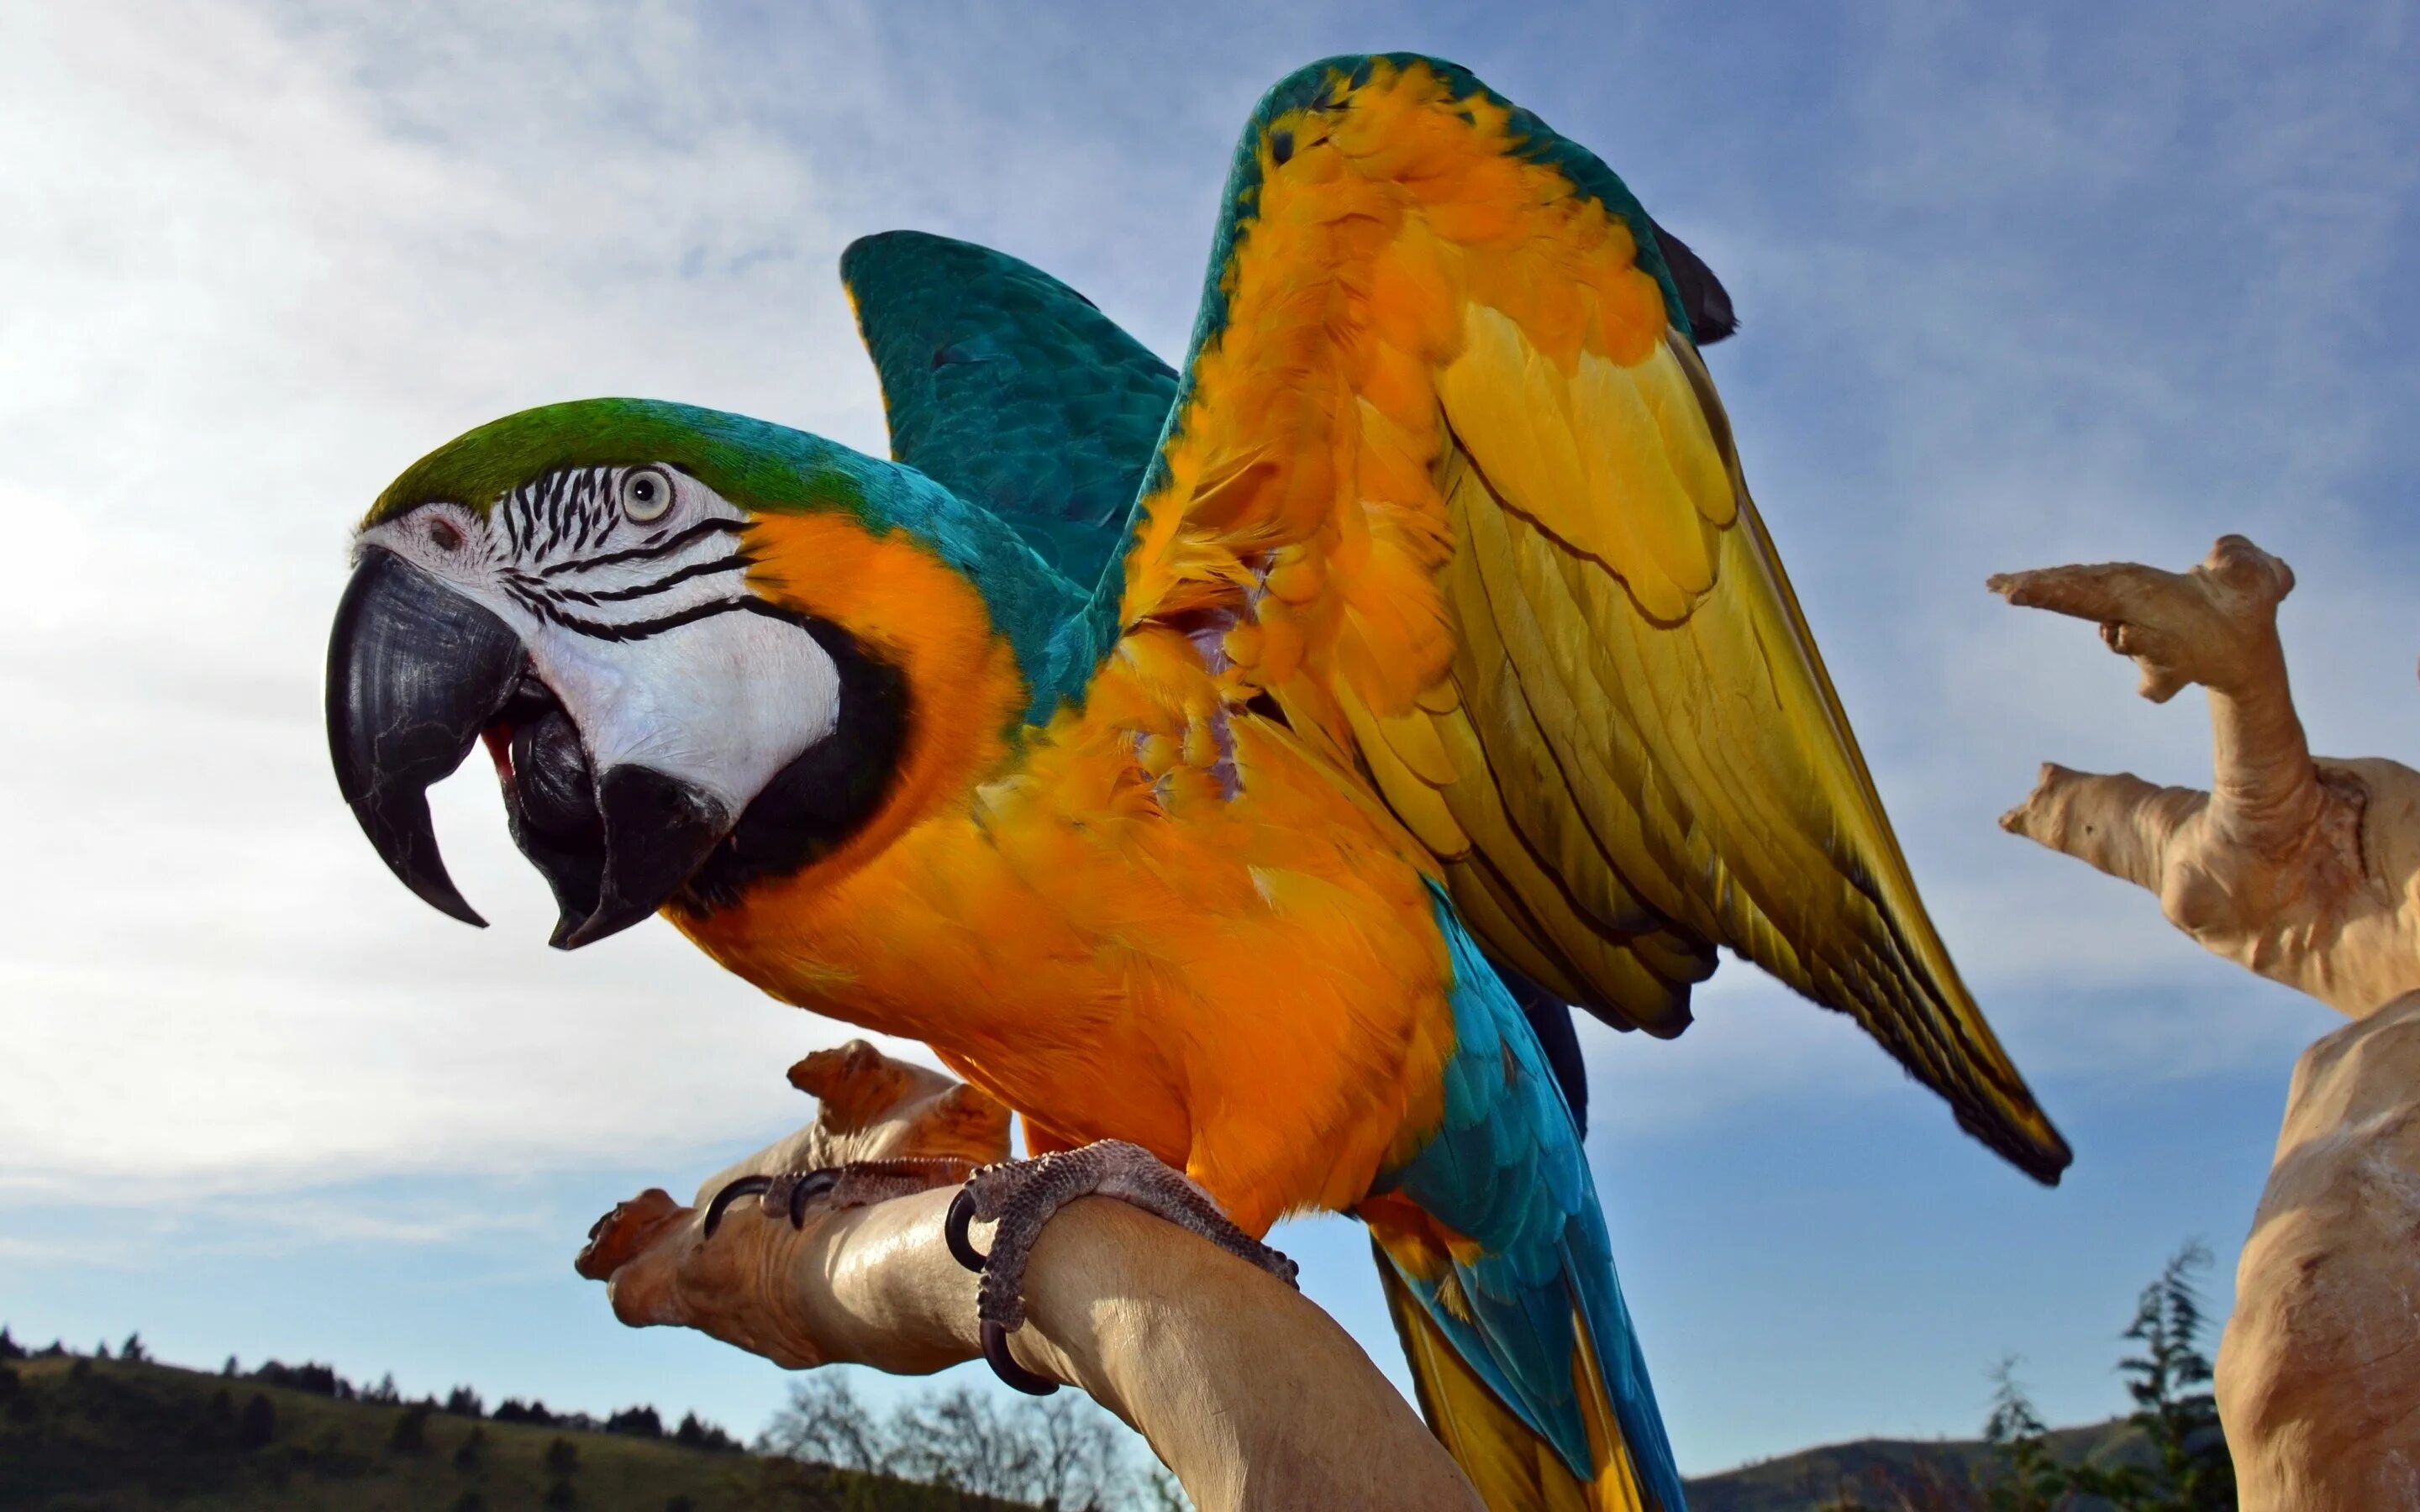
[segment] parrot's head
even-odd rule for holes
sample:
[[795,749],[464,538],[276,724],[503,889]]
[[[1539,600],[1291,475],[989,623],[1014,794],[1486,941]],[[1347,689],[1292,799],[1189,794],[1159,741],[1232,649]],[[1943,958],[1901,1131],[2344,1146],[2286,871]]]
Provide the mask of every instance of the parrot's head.
[[424,795],[484,740],[500,776],[514,841],[551,885],[562,914],[551,943],[567,949],[613,934],[664,906],[709,911],[767,878],[794,875],[862,836],[900,788],[921,707],[1001,704],[994,725],[1020,700],[1016,658],[994,625],[982,578],[1016,554],[992,523],[918,474],[799,432],[687,406],[618,399],[548,406],[482,426],[421,459],[382,494],[360,528],[330,647],[326,718],[341,793],[386,864],[422,899],[457,918],[482,923],[445,872]]

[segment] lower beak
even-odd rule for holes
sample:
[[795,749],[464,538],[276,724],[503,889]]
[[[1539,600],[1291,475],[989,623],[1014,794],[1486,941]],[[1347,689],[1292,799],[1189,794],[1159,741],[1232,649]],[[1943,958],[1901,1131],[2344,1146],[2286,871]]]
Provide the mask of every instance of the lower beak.
[[525,653],[519,639],[499,618],[387,550],[368,548],[340,602],[330,644],[326,697],[330,746],[340,791],[383,861],[412,891],[437,909],[475,927],[486,925],[450,879],[440,853],[426,797],[427,789],[457,769],[485,727],[498,716],[518,682]]
[[605,853],[598,896],[593,912],[574,927],[566,917],[550,942],[564,949],[577,949],[617,933],[651,916],[686,883],[730,831],[736,817],[697,789],[645,766],[625,765],[610,768],[597,785],[597,805],[603,826]]

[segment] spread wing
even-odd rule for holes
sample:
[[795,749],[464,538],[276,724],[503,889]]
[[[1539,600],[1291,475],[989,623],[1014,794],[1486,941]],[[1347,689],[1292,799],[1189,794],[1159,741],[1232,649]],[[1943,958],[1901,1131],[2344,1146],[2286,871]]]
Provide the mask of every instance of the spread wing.
[[925,472],[964,499],[989,507],[1069,579],[1090,589],[1118,548],[1145,467],[1152,456],[1177,386],[1176,374],[1073,289],[1013,256],[966,242],[918,232],[895,231],[861,239],[844,252],[841,271],[881,381],[895,459]]
[[1793,595],[1746,491],[1720,403],[1696,351],[1685,305],[1643,210],[1609,169],[1450,64],[1396,54],[1314,64],[1273,89],[1245,131],[1178,406],[1140,501],[1125,573],[1122,624],[1176,623],[1233,661],[1221,674],[1235,702],[1272,699],[1290,722],[1366,779],[1438,861],[1456,907],[1494,956],[1611,1021],[1670,1035],[1686,1026],[1688,992],[1727,945],[1821,1003],[1844,1011],[1953,1106],[1965,1128],[2037,1178],[2052,1181],[2070,1156],[1972,1001],[1928,918]]

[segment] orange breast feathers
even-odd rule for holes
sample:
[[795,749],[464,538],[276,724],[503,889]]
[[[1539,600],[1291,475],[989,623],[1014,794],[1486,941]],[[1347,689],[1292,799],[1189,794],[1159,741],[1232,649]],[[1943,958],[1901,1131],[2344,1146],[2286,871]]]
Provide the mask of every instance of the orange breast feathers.
[[[924,1041],[981,1086],[1063,1139],[1130,1138],[1189,1172],[1256,1233],[1290,1209],[1351,1206],[1388,1158],[1405,1155],[1439,1117],[1441,1067],[1451,1047],[1447,956],[1433,922],[1417,845],[1358,788],[1275,723],[1223,707],[1192,643],[1171,629],[1132,634],[1103,667],[1085,702],[1016,747],[1004,735],[1025,694],[970,586],[903,537],[880,542],[844,523],[783,519],[763,528],[761,578],[896,660],[912,692],[909,747],[891,798],[860,838],[795,876],[761,883],[731,907],[674,920],[722,964],[780,998],[874,1030]],[[853,551],[858,571],[833,571],[832,550]]]

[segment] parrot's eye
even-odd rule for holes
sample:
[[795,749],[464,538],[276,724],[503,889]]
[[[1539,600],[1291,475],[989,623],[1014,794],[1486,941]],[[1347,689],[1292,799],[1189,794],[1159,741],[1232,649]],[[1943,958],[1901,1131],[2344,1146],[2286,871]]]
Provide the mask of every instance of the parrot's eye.
[[621,486],[622,506],[627,518],[638,523],[651,522],[662,517],[669,509],[674,500],[674,488],[670,476],[659,468],[639,468],[626,473]]

